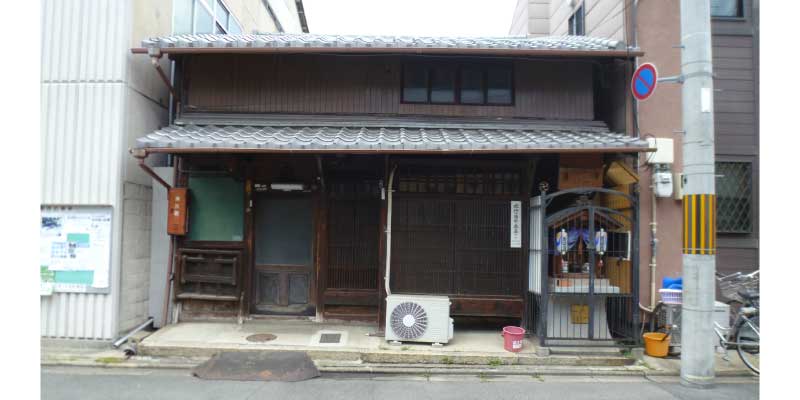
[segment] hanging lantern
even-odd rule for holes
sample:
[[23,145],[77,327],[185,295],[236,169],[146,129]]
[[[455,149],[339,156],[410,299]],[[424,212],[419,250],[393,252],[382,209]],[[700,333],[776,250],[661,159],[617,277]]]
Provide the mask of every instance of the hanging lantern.
[[559,232],[556,233],[556,247],[562,256],[566,255],[569,249],[569,240],[568,235],[566,230],[562,228]]
[[561,268],[561,272],[566,275],[569,271],[568,262],[566,258],[566,255],[569,249],[569,239],[568,234],[566,230],[562,228],[562,230],[556,233],[556,247],[560,253],[562,257]]
[[607,233],[602,227],[599,232],[598,230],[595,235],[595,251],[602,256],[607,250]]

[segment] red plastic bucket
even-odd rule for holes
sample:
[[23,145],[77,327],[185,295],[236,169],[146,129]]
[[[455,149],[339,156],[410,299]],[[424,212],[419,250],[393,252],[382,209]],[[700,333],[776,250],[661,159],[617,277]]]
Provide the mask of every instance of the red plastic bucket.
[[503,330],[502,336],[504,337],[504,349],[510,352],[518,352],[522,350],[523,345],[523,341],[526,330],[520,327],[512,326],[505,326]]

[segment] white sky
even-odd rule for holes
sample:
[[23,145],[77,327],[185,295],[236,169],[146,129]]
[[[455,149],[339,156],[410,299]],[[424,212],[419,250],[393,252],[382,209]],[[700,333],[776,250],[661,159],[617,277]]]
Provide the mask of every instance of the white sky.
[[510,27],[516,0],[303,0],[310,33],[330,34],[399,35],[440,36],[507,36]]

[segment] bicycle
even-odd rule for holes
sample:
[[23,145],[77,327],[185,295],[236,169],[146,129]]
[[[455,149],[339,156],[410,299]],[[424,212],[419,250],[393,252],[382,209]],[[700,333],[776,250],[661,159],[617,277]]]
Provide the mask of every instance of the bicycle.
[[[758,290],[759,278],[759,271],[744,275],[739,272],[725,276],[717,273],[717,280],[723,296],[729,299],[729,303],[732,307],[732,312],[736,313],[732,324],[727,328],[720,326],[716,321],[714,330],[720,341],[720,346],[726,350],[730,347],[735,347],[744,364],[755,373],[759,374],[760,333],[759,324],[759,294]],[[733,312],[733,303],[739,303],[742,305]]]

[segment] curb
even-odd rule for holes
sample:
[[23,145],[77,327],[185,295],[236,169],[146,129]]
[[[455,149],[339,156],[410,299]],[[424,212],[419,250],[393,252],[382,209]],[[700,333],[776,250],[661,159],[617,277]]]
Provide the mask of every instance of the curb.
[[[316,363],[320,372],[338,373],[402,375],[441,375],[516,376],[575,376],[598,377],[604,376],[655,377],[678,377],[680,371],[656,370],[637,365],[631,366],[592,367],[545,365],[532,366],[522,365],[491,366],[430,364],[378,364],[351,362],[338,363],[320,359]],[[43,359],[40,366],[54,366],[134,369],[138,368],[151,369],[189,370],[206,360],[202,359],[190,360],[140,360],[132,359],[109,363],[86,359],[82,360]],[[746,371],[717,371],[716,377],[756,377]]]
[[251,347],[208,348],[170,346],[160,346],[156,347],[141,345],[138,353],[143,356],[168,358],[173,357],[184,357],[188,358],[203,357],[210,357],[221,351],[304,351],[314,360],[320,361],[343,362],[358,362],[376,364],[413,364],[436,365],[484,365],[488,366],[501,365],[518,365],[541,366],[621,367],[635,364],[636,360],[619,355],[614,356],[592,355],[558,355],[540,356],[533,354],[513,354],[499,353],[490,355],[470,352],[452,353],[445,352],[441,353],[393,351],[389,350],[375,351],[362,349],[344,350],[324,350],[299,346],[295,348],[284,346],[277,348],[261,348],[255,349]]

